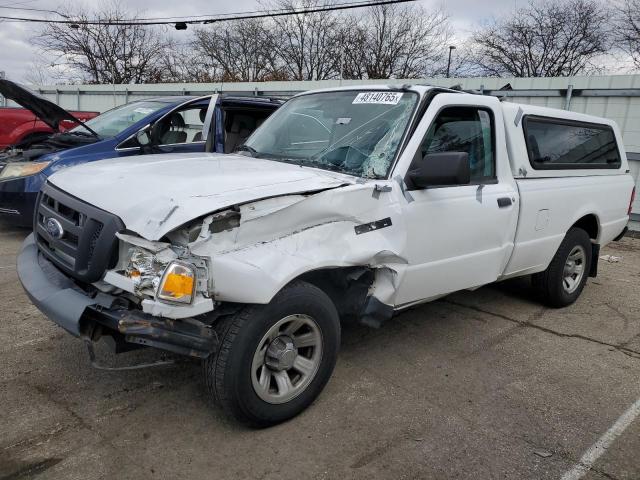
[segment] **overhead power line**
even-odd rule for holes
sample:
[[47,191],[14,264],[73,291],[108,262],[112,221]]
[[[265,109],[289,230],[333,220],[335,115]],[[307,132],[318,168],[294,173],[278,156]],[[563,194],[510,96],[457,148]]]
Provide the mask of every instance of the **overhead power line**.
[[146,25],[151,26],[155,25],[194,24],[209,24],[236,20],[253,19],[284,16],[351,9],[412,2],[417,0],[369,0],[367,1],[354,1],[346,3],[290,10],[257,11],[234,14],[220,14],[214,17],[195,19],[191,17],[176,17],[172,20],[151,19],[129,20],[101,20],[97,19],[87,20],[74,19],[56,20],[40,18],[33,18],[10,16],[0,16],[0,20],[12,22],[64,24],[77,27],[81,25],[120,25],[125,26]]
[[59,15],[65,18],[70,18],[65,15],[59,12],[52,10],[36,8],[24,7],[10,6],[4,5],[0,5],[0,9],[15,10],[30,11],[46,13],[50,13],[54,14]]
[[[291,8],[279,8],[277,9],[266,9],[250,11],[236,12],[213,14],[194,15],[182,16],[159,17],[143,18],[136,18],[135,21],[140,22],[165,20],[170,21],[167,23],[173,23],[177,21],[192,21],[201,22],[211,17],[225,17],[243,15],[249,15],[254,16],[260,14],[267,14],[271,16],[279,12],[290,12],[292,15],[299,12],[292,12]],[[369,6],[371,2],[377,0],[351,0],[341,3],[328,3],[321,6],[324,8],[339,6],[353,5],[353,8],[365,7]]]

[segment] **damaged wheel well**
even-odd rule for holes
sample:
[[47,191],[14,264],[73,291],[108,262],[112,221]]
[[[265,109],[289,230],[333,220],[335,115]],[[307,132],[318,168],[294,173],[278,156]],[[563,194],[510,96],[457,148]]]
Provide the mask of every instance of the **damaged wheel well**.
[[370,288],[374,282],[375,274],[370,267],[346,267],[326,268],[307,272],[295,279],[304,281],[312,284],[324,291],[331,299],[339,313],[341,320],[350,320],[358,318],[362,312],[368,297]]
[[374,268],[359,266],[357,267],[347,267],[325,268],[305,273],[294,280],[300,280],[310,283],[324,291],[330,298],[334,304],[340,316],[341,321],[356,321],[361,324],[375,328],[379,328],[383,322],[392,317],[394,313],[393,307],[382,302],[372,294],[376,280],[376,272]]

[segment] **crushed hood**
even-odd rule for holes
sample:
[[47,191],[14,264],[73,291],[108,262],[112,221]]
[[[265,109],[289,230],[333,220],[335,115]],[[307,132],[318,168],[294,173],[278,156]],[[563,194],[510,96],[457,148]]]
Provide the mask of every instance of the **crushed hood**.
[[60,122],[64,120],[69,120],[80,125],[84,123],[64,109],[47,99],[39,96],[26,88],[6,79],[0,79],[0,94],[6,98],[13,101],[32,112],[41,120],[53,129],[58,131]]
[[354,183],[355,178],[337,173],[238,155],[227,155],[210,153],[152,155],[94,162],[57,172],[48,180],[54,185],[80,199],[120,217],[128,229],[150,240],[157,240],[172,230],[192,220],[217,210],[236,205],[271,197],[324,190]]

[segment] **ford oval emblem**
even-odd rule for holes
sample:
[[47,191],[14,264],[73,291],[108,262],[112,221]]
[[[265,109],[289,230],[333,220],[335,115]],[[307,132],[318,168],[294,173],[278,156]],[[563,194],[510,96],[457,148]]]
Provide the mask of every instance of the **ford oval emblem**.
[[57,219],[53,218],[47,218],[45,223],[45,227],[48,234],[54,239],[58,239],[62,238],[65,232],[61,224]]

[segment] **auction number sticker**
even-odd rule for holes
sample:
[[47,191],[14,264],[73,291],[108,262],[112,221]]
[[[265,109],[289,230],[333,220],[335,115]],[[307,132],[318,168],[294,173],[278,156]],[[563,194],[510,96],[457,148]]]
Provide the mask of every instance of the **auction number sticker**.
[[398,92],[391,92],[382,91],[378,92],[365,92],[357,94],[357,95],[351,104],[379,104],[394,105],[398,104],[403,94],[404,93]]

